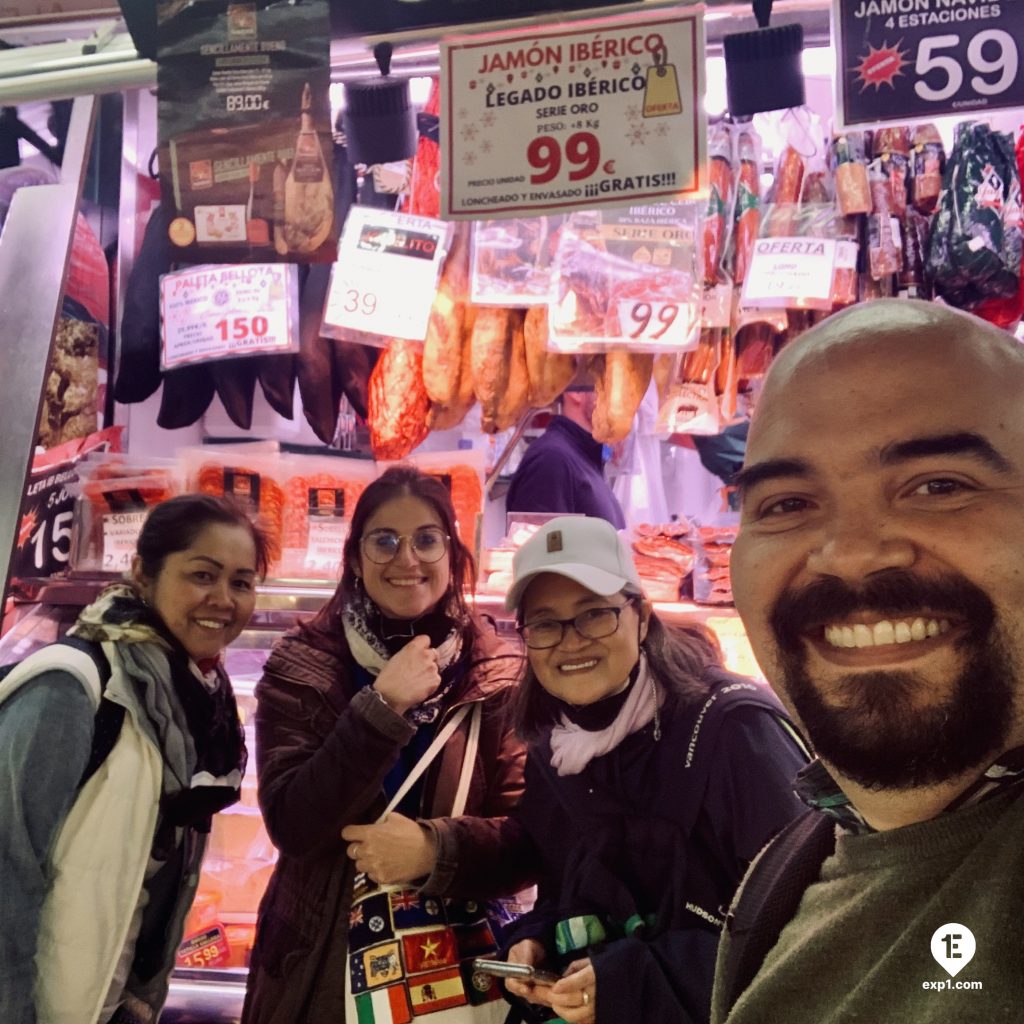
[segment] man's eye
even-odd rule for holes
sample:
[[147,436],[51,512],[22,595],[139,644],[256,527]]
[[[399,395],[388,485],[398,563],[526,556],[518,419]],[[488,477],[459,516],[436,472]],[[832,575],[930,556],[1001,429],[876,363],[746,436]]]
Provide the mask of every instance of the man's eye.
[[935,478],[920,484],[914,491],[914,495],[931,496],[942,496],[956,494],[969,488],[961,481],[949,478]]
[[762,507],[761,512],[762,517],[782,516],[803,511],[808,507],[808,503],[805,499],[796,497],[789,497],[768,504]]

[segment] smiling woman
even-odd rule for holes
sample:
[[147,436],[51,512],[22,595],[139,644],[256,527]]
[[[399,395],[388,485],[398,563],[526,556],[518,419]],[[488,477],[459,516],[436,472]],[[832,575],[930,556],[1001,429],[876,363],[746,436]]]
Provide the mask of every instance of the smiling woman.
[[[552,519],[519,550],[514,561],[514,583],[505,604],[516,611],[529,665],[519,693],[518,724],[528,743],[527,786],[513,820],[542,852],[541,899],[508,936],[509,960],[553,969],[562,976],[554,985],[507,979],[506,989],[520,999],[552,1007],[560,1019],[574,1022],[708,1020],[721,907],[728,905],[749,860],[801,808],[790,785],[805,756],[781,707],[766,690],[723,671],[711,640],[697,627],[672,632],[660,622],[643,594],[629,546],[606,520],[577,516]],[[520,838],[509,828],[504,831],[510,842]]]
[[[496,882],[497,833],[521,793],[524,751],[514,732],[511,709],[522,658],[516,648],[498,639],[493,624],[469,612],[463,590],[474,578],[472,555],[462,543],[449,490],[441,479],[398,465],[368,486],[355,506],[338,589],[317,618],[285,637],[273,651],[256,691],[260,799],[269,834],[281,853],[261,909],[243,1020],[248,1024],[308,1019],[307,1007],[316,1006],[318,1020],[380,1020],[390,1005],[394,1020],[408,1020],[415,1005],[418,1021],[504,1021],[506,1010],[494,989],[482,998],[460,979],[458,965],[468,970],[472,956],[491,953],[508,908],[486,907],[484,898],[514,892],[533,874],[528,856]],[[405,923],[436,928],[417,939],[399,934]],[[388,893],[374,888],[375,883],[409,887]],[[459,901],[422,898],[451,896],[457,875]],[[444,976],[424,973],[430,967],[447,969]]]
[[237,799],[247,756],[232,690],[218,656],[246,625],[254,606],[256,581],[266,568],[266,540],[242,511],[224,499],[187,494],[154,507],[140,533],[130,581],[109,587],[79,617],[66,640],[31,655],[0,679],[0,822],[0,1015],[0,1020],[73,1020],[88,1024],[155,1021],[160,1013],[185,918],[193,898],[211,815]]

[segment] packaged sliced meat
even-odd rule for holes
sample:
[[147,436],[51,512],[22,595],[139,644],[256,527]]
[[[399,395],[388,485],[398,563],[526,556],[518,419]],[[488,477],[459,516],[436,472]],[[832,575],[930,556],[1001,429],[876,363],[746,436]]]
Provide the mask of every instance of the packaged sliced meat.
[[736,284],[743,284],[755,243],[759,234],[761,217],[760,182],[760,140],[752,128],[746,127],[739,134],[737,141],[739,165],[735,206],[734,265],[733,277]]
[[717,282],[726,245],[728,228],[732,214],[734,195],[734,184],[732,158],[732,140],[728,125],[723,122],[710,127],[708,136],[709,170],[709,190],[708,203],[703,222],[703,243],[705,284],[713,287]]
[[930,214],[935,210],[942,187],[942,177],[945,165],[945,153],[941,137],[933,123],[917,124],[914,129],[912,149],[910,156],[911,201],[914,208],[922,214]]
[[898,273],[902,266],[902,250],[899,226],[892,195],[892,180],[883,167],[880,161],[875,159],[869,167],[869,180],[872,198],[872,211],[867,220],[869,269],[871,276],[876,280]]
[[867,168],[866,144],[863,132],[851,131],[834,137],[831,147],[832,164],[834,173],[837,202],[841,213],[846,216],[869,213],[872,207]]

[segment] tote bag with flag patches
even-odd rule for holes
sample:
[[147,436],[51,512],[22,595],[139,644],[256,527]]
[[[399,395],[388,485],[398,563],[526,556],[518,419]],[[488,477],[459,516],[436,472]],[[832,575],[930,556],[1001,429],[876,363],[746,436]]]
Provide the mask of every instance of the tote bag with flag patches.
[[[508,1009],[496,979],[472,970],[474,958],[492,956],[499,947],[502,926],[514,920],[515,901],[447,900],[425,894],[414,888],[377,885],[361,874],[356,878],[349,918],[348,972],[346,978],[346,1021],[350,1024],[410,1024],[414,1020],[426,1016],[431,1024],[504,1024]],[[463,815],[479,741],[482,703],[459,707],[421,758],[378,821],[391,812],[420,777],[467,715],[471,716],[467,743],[451,815]]]

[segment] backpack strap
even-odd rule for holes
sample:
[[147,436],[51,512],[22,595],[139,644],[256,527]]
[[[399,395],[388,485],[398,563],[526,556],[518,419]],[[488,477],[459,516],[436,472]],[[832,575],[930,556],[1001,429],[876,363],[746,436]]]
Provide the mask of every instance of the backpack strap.
[[100,644],[71,636],[65,636],[58,643],[85,653],[94,660],[99,679],[101,698],[94,717],[94,729],[89,759],[79,781],[78,788],[82,788],[104,762],[116,743],[126,715],[126,707],[102,697],[111,675],[111,668]]
[[716,982],[722,990],[724,1015],[728,1014],[739,997],[750,985],[786,924],[794,917],[805,890],[818,879],[823,861],[835,851],[835,820],[821,812],[810,810],[786,826],[753,863],[726,917],[726,928],[729,938],[728,956],[719,964]]

